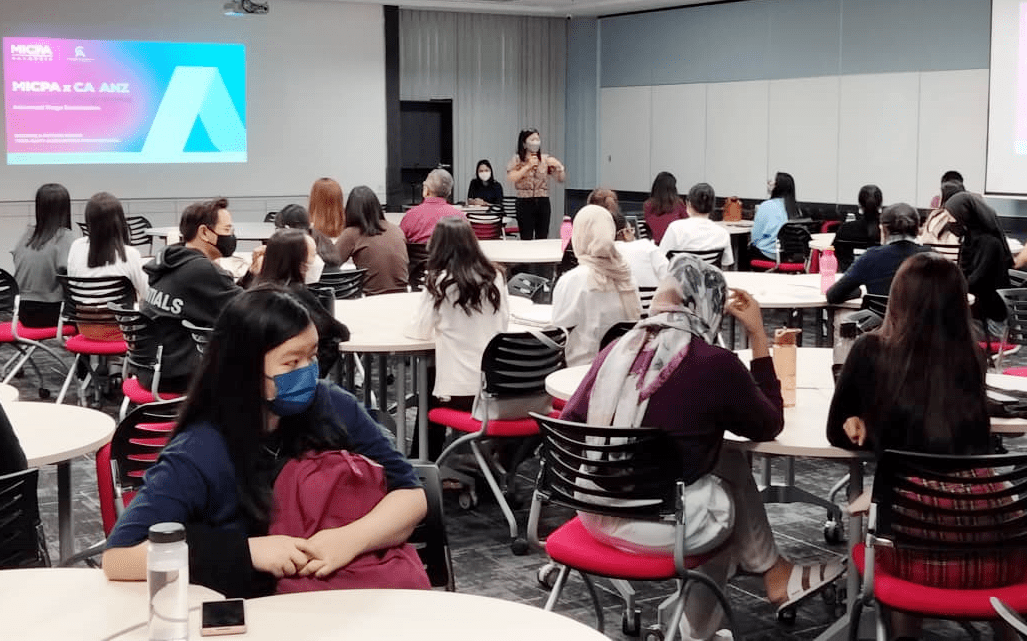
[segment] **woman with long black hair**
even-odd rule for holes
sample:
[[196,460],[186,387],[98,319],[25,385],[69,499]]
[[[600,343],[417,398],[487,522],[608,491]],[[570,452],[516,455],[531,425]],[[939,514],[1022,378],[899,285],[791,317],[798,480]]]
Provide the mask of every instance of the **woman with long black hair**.
[[773,180],[767,182],[770,194],[770,198],[757,206],[754,218],[754,223],[751,235],[752,241],[751,246],[767,259],[776,260],[775,249],[778,233],[786,221],[800,217],[800,211],[796,202],[796,192],[794,179],[790,174],[783,172],[778,172]]
[[542,153],[540,135],[537,129],[529,128],[519,132],[516,154],[507,165],[507,179],[515,185],[517,194],[516,213],[521,240],[544,239],[548,237],[551,214],[551,205],[549,197],[549,177],[554,176],[560,182],[564,182],[566,178],[565,167],[558,159],[549,154]]
[[142,268],[142,259],[138,251],[129,244],[129,229],[120,201],[110,193],[100,192],[91,197],[85,208],[85,219],[89,235],[74,241],[70,248],[67,261],[67,271],[70,276],[95,277],[104,276],[125,276],[132,282],[138,300],[144,300],[148,287],[148,280]]
[[[410,336],[425,340],[434,337],[436,346],[436,373],[433,393],[435,406],[447,406],[469,412],[480,389],[480,370],[482,354],[492,337],[508,328],[509,312],[506,285],[502,269],[484,255],[468,221],[459,217],[444,217],[438,223],[430,240],[425,285],[417,312],[405,332]],[[429,435],[429,455],[433,460],[441,451],[445,436],[444,427],[432,423]]]
[[491,164],[486,158],[478,161],[476,168],[476,177],[472,179],[469,185],[467,196],[467,204],[483,206],[496,205],[501,206],[503,201],[503,186],[496,178]]
[[[111,580],[143,580],[146,576],[147,533],[152,524],[171,521],[185,524],[189,546],[191,582],[206,585],[227,596],[248,597],[273,593],[276,579],[304,577],[332,582],[356,566],[397,552],[415,564],[421,575],[406,573],[402,583],[383,574],[379,587],[429,587],[416,553],[403,543],[426,513],[426,498],[413,469],[354,396],[317,376],[317,332],[306,309],[287,289],[264,286],[242,292],[225,307],[218,319],[170,440],[144,478],[144,485],[111,531],[103,557],[103,571]],[[307,536],[272,534],[270,529],[281,517],[277,500],[281,473],[323,455],[339,455],[342,451],[367,458],[380,466],[381,486],[369,487],[353,482],[345,500],[325,498],[323,510],[345,510],[347,503],[377,492],[381,497],[370,510],[338,527],[325,527]],[[309,483],[296,492],[322,493],[330,489]]]
[[686,218],[689,216],[685,202],[679,195],[675,176],[669,172],[663,171],[658,173],[653,182],[649,198],[643,204],[644,219],[652,234],[653,240],[656,244],[660,244],[668,227],[673,221]]
[[18,284],[20,296],[19,322],[28,327],[53,327],[58,323],[63,295],[56,276],[67,269],[68,254],[72,243],[70,196],[64,185],[49,183],[41,186],[37,191],[35,199],[35,224],[28,227],[12,251],[15,270],[14,276]]
[[[845,272],[854,260],[853,247],[860,246],[864,248],[880,245],[882,240],[879,225],[883,196],[879,187],[873,184],[863,185],[858,194],[858,198],[861,214],[856,220],[843,223],[837,230],[834,238],[836,255],[838,260],[838,271]],[[841,244],[837,241],[846,241]]]
[[336,245],[343,261],[352,259],[356,266],[367,270],[364,286],[365,295],[373,295],[406,291],[408,283],[408,257],[404,233],[400,228],[383,217],[381,206],[376,194],[369,187],[361,185],[353,188],[346,203],[346,223]]

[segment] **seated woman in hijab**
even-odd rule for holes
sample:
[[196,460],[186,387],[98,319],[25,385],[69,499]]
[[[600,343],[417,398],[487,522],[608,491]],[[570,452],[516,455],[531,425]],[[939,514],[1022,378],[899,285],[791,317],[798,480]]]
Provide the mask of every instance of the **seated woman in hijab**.
[[641,306],[638,288],[628,265],[615,246],[615,227],[613,217],[607,209],[597,205],[586,205],[575,216],[571,242],[580,265],[562,276],[556,283],[553,294],[552,324],[570,330],[566,350],[567,366],[590,364],[598,351],[601,338],[613,324],[623,321],[634,321],[641,317]]
[[[681,458],[681,479],[690,486],[686,522],[691,524],[684,547],[691,554],[719,550],[701,570],[722,585],[739,570],[763,576],[768,599],[780,609],[792,606],[830,584],[844,572],[842,562],[805,566],[794,565],[780,555],[747,460],[739,450],[721,446],[725,430],[756,441],[773,440],[783,428],[783,404],[758,303],[747,292],[733,289],[730,299],[722,272],[693,255],[676,255],[652,302],[651,316],[599,354],[579,388],[568,402],[560,418],[592,425],[641,426],[662,428],[676,440]],[[674,548],[674,525],[579,514],[584,527],[599,541],[628,551],[670,553]],[[711,639],[720,626],[723,613],[709,590],[695,589],[689,593],[681,626],[682,639]],[[732,353],[713,344],[726,306],[727,311],[746,327],[752,346],[751,372]]]

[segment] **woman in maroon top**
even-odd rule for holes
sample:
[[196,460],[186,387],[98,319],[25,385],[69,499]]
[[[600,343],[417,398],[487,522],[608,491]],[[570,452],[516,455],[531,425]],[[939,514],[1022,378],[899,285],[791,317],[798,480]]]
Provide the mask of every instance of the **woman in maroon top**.
[[[773,440],[783,427],[783,404],[758,303],[746,292],[733,289],[730,299],[722,272],[693,255],[677,255],[653,299],[650,316],[600,354],[564,410],[561,418],[595,425],[660,427],[674,437],[681,456],[681,477],[689,486],[685,522],[694,525],[686,531],[685,549],[691,554],[719,550],[701,569],[722,586],[739,569],[763,576],[769,600],[780,608],[792,606],[835,580],[845,568],[840,562],[798,567],[780,556],[747,460],[739,450],[721,447],[725,430],[757,441]],[[629,551],[672,552],[674,525],[579,515],[587,530],[600,541]],[[682,639],[709,639],[718,631],[722,614],[710,591],[699,589],[689,593],[681,628]],[[713,345],[726,304],[726,311],[740,321],[749,333],[753,354],[750,373],[732,352]]]
[[688,216],[686,205],[678,194],[675,176],[668,172],[660,172],[656,177],[652,185],[650,198],[643,203],[644,218],[652,234],[652,239],[656,244],[660,243],[668,226],[675,220],[687,218]]

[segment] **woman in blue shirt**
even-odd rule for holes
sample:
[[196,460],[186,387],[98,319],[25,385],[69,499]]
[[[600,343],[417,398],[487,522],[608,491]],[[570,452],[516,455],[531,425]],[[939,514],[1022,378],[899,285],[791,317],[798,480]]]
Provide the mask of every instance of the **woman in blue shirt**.
[[[351,394],[317,377],[317,332],[302,304],[283,287],[265,286],[239,294],[223,311],[215,325],[200,371],[192,382],[172,438],[144,479],[144,485],[112,530],[103,557],[103,570],[111,580],[143,580],[146,575],[146,540],[150,525],[172,520],[186,525],[192,581],[231,596],[247,597],[271,593],[278,578],[296,576],[328,577],[363,553],[401,545],[426,513],[426,497],[409,463]],[[272,492],[276,476],[286,463],[307,453],[342,449],[365,456],[383,467],[388,492],[369,513],[339,528],[322,529],[309,538],[267,534],[273,513]]]
[[752,241],[749,247],[759,251],[753,255],[758,258],[761,253],[766,259],[776,260],[775,246],[778,233],[786,221],[790,219],[798,218],[800,214],[795,197],[795,185],[793,177],[789,173],[778,172],[773,180],[767,185],[770,189],[770,198],[757,206],[754,218],[754,223],[751,235]]

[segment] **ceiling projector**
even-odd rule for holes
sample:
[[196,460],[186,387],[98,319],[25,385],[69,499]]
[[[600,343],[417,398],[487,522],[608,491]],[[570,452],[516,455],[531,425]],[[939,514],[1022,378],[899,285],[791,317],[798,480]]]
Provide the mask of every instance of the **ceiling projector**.
[[268,14],[269,6],[267,2],[256,2],[252,0],[232,0],[224,4],[224,15],[229,16],[260,15]]

